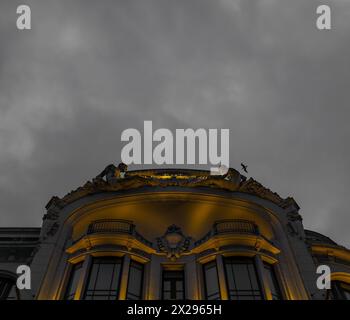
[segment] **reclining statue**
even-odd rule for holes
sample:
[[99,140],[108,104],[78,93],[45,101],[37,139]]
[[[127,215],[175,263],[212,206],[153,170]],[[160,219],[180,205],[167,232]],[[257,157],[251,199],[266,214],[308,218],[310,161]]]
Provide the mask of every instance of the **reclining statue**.
[[126,164],[122,163],[120,163],[117,168],[114,164],[110,164],[98,175],[97,175],[95,179],[102,179],[105,177],[106,177],[106,181],[109,183],[113,181],[113,179],[124,178],[125,172],[126,172],[128,167]]

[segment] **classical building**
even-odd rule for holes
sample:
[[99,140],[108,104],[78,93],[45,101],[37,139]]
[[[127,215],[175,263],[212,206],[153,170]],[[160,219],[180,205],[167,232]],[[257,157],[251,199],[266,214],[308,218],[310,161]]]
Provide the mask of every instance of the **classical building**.
[[[12,299],[110,299],[209,299],[237,300],[246,299],[259,300],[283,299],[287,300],[330,299],[350,299],[350,250],[337,244],[326,236],[304,229],[298,206],[293,198],[282,198],[251,178],[247,179],[234,169],[230,169],[225,176],[212,176],[207,171],[187,170],[150,170],[128,171],[122,166],[118,168],[111,165],[95,178],[62,198],[53,197],[46,206],[47,212],[43,218],[42,228],[0,228],[0,297]],[[17,267],[23,264],[30,265],[32,283],[31,290],[17,290],[15,286]],[[319,265],[327,265],[331,268],[332,290],[319,290],[316,285],[317,276],[316,270]]]

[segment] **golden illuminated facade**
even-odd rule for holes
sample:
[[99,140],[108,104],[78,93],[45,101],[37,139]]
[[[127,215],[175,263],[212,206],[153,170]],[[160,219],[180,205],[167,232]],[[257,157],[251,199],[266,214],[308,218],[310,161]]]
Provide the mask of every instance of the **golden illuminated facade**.
[[[282,198],[253,179],[247,179],[231,168],[225,176],[211,176],[207,171],[185,170],[146,170],[110,173],[114,166],[109,166],[103,173],[76,190],[61,198],[53,197],[48,204],[40,234],[33,228],[32,243],[16,244],[16,249],[26,245],[30,249],[26,259],[32,270],[32,289],[28,292],[19,293],[23,299],[134,299],[188,299],[259,300],[284,299],[288,300],[311,299],[350,299],[350,251],[324,236],[314,232],[304,230],[298,206],[292,198]],[[316,267],[322,263],[330,266],[332,273],[332,290],[318,290],[316,286]],[[6,273],[13,276],[18,260],[9,261],[3,254],[0,264],[0,277]],[[0,250],[15,247],[14,243],[3,241],[7,229],[0,229]]]

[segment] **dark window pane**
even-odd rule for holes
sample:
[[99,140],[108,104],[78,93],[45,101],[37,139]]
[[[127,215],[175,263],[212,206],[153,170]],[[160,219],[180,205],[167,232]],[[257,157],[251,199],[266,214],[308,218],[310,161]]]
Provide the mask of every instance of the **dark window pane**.
[[93,261],[90,273],[86,292],[85,293],[85,300],[116,300],[118,297],[121,271],[122,263],[122,259],[118,258],[110,257],[104,258],[94,258]]
[[332,284],[331,297],[334,300],[350,300],[350,284],[344,282],[338,281],[332,281],[331,286]]
[[164,292],[163,299],[166,300],[170,300],[171,299],[170,292]]
[[255,290],[260,290],[258,282],[258,279],[256,275],[255,266],[254,264],[249,264],[248,267],[248,271],[251,287]]
[[0,300],[18,300],[19,298],[17,294],[15,280],[6,276],[2,278],[0,278]]
[[265,273],[267,278],[269,287],[272,295],[272,299],[275,300],[281,300],[282,298],[282,296],[279,287],[275,272],[273,266],[266,264],[264,264]]
[[236,285],[234,279],[234,275],[232,267],[230,265],[226,265],[226,273],[228,285],[229,288],[233,288],[237,286]]
[[67,289],[65,299],[68,300],[73,300],[76,292],[81,273],[82,267],[82,263],[80,263],[73,266],[71,271],[70,278]]
[[128,284],[127,299],[132,300],[137,300],[141,299],[142,295],[143,270],[143,265],[134,261],[131,261],[130,266]]
[[163,272],[162,295],[163,299],[168,300],[179,300],[184,299],[185,295],[184,294],[184,275],[183,271],[176,271],[164,270]]
[[346,300],[350,300],[350,292],[349,291],[345,291],[344,294],[344,295],[346,299]]
[[163,287],[164,290],[169,291],[170,291],[170,285],[171,285],[169,281],[164,280]]
[[255,268],[254,261],[248,258],[225,258],[224,260],[227,282],[229,293],[229,298],[232,300],[261,300],[262,296]]
[[93,290],[95,287],[95,285],[99,268],[99,264],[93,264],[91,268],[90,275],[89,283],[88,284],[88,288],[89,290]]
[[211,262],[204,265],[204,276],[206,292],[206,299],[211,300],[216,300],[220,299],[220,292],[219,288],[217,271],[216,262],[214,261],[215,262]]
[[10,290],[8,295],[7,300],[18,300],[17,289],[16,291],[16,286],[17,285],[13,284]]
[[111,285],[111,290],[117,290],[119,286],[119,282],[122,270],[122,262],[120,261],[121,262],[114,265],[113,274]]
[[176,290],[178,291],[182,291],[183,287],[183,282],[181,279],[180,281],[176,281]]
[[350,300],[350,284],[349,284],[342,282],[340,285],[343,295],[344,299],[346,300]]
[[110,289],[111,286],[113,285],[112,282],[114,268],[114,264],[100,264],[99,266],[99,270],[95,288],[95,290],[99,290]]
[[246,264],[231,264],[231,266],[233,273],[236,285],[236,287],[240,289],[241,290],[249,290],[251,287],[249,276],[249,273]]
[[0,279],[0,299],[3,300],[7,298],[10,284],[8,279]]

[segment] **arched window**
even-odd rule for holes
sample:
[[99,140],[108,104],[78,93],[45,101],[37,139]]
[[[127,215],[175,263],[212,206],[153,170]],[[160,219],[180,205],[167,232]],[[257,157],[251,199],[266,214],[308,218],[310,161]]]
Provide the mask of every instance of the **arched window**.
[[331,284],[331,299],[334,300],[350,300],[350,284],[342,281],[332,281]]
[[0,273],[0,300],[19,300],[19,292],[16,286],[16,277],[8,274],[4,274]]

